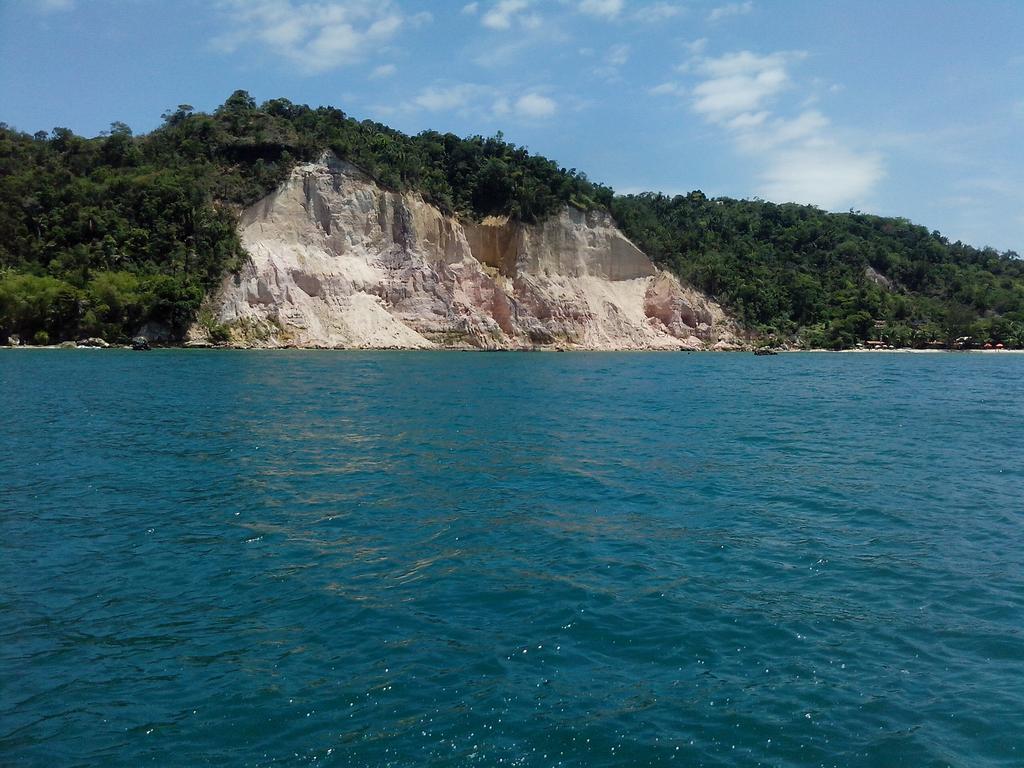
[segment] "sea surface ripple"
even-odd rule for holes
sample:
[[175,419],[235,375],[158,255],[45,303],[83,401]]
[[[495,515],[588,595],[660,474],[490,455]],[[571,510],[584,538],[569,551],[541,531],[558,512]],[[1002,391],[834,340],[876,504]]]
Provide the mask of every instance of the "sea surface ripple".
[[11,766],[271,766],[1023,766],[1024,754],[1024,356],[968,355],[514,354],[82,350],[0,352],[0,764]]

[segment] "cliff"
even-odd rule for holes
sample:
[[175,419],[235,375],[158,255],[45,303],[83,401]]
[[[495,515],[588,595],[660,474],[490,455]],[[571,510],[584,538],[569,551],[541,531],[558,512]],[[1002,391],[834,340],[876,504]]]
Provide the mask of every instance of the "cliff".
[[609,214],[567,208],[542,223],[531,225],[493,218],[475,224],[447,216],[416,194],[389,192],[351,165],[326,155],[319,163],[299,165],[281,187],[242,214],[241,239],[250,256],[238,274],[229,274],[207,302],[202,321],[189,330],[190,341],[206,341],[211,328],[225,326],[234,344],[257,347],[434,348],[528,349],[540,346],[600,350],[627,349],[699,349],[737,345],[737,327],[714,302],[661,271],[617,229]]
[[[463,137],[427,130],[413,137],[327,106],[314,108],[277,98],[260,105],[240,90],[209,115],[179,108],[154,132],[135,137],[121,128],[91,140],[59,128],[46,139],[0,126],[0,335],[42,344],[98,338],[119,344],[139,335],[161,342],[234,340],[249,345],[524,347],[681,347],[729,342],[735,327],[712,302],[654,271],[647,260],[719,299],[748,338],[811,348],[848,348],[879,338],[894,346],[933,348],[970,338],[974,344],[1024,348],[1024,263],[1016,252],[974,248],[908,221],[856,212],[830,213],[812,206],[652,193],[615,195],[612,189],[499,137]],[[468,225],[424,205],[424,200],[459,212],[471,223],[497,213],[520,212],[545,224],[530,227],[492,219]],[[340,147],[353,166],[372,168],[380,186],[351,167],[321,158],[324,147]],[[222,278],[243,261],[236,281]]]

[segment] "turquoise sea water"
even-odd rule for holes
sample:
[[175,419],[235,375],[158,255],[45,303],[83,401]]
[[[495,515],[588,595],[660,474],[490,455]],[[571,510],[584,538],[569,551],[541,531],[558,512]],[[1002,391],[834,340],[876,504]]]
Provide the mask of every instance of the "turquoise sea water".
[[941,355],[519,354],[152,351],[0,351],[0,764],[11,766],[269,766],[1022,766],[1024,757],[1024,356]]

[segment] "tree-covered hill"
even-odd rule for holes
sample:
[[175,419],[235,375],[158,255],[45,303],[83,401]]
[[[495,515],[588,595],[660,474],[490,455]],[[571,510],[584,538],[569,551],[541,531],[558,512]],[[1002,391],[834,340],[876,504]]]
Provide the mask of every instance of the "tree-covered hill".
[[539,221],[565,206],[610,208],[626,232],[660,264],[713,295],[757,331],[814,345],[845,346],[879,333],[902,345],[967,335],[1024,347],[1024,265],[1012,255],[955,244],[905,221],[854,214],[828,214],[812,207],[705,198],[701,193],[672,198],[656,195],[614,197],[611,189],[496,137],[461,137],[429,131],[411,137],[377,123],[352,119],[333,107],[312,108],[277,98],[259,105],[240,90],[210,115],[183,105],[166,113],[160,129],[135,137],[126,125],[114,122],[108,134],[87,140],[62,127],[28,136],[0,123],[0,340],[11,333],[41,343],[91,336],[123,341],[149,321],[180,335],[195,316],[204,295],[244,257],[236,230],[238,212],[276,187],[297,162],[312,160],[328,149],[364,169],[388,189],[417,191],[445,211],[470,219],[500,213],[528,222]]
[[612,210],[620,225],[652,259],[717,298],[751,328],[779,339],[797,338],[804,346],[844,348],[866,339],[882,339],[896,346],[924,346],[931,341],[953,346],[958,338],[971,337],[971,344],[994,343],[1024,348],[1024,262],[1015,253],[973,248],[899,218],[888,218],[858,213],[828,213],[811,206],[727,199],[707,199],[700,191],[670,198],[656,193],[615,197]]

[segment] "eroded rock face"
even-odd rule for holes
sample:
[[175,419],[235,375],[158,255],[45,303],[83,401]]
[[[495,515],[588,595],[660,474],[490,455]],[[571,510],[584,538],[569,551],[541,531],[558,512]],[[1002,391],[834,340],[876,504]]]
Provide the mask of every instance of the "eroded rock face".
[[660,270],[616,228],[608,214],[568,208],[538,226],[492,218],[480,223],[465,223],[443,214],[416,194],[387,192],[350,164],[326,156],[321,163],[298,166],[280,189],[244,212],[241,236],[250,258],[238,274],[227,276],[188,338],[202,342],[215,324],[226,326],[235,344],[264,347],[423,348],[464,347],[512,349],[545,346],[588,349],[699,349],[721,342],[736,343],[736,328],[719,306]]

